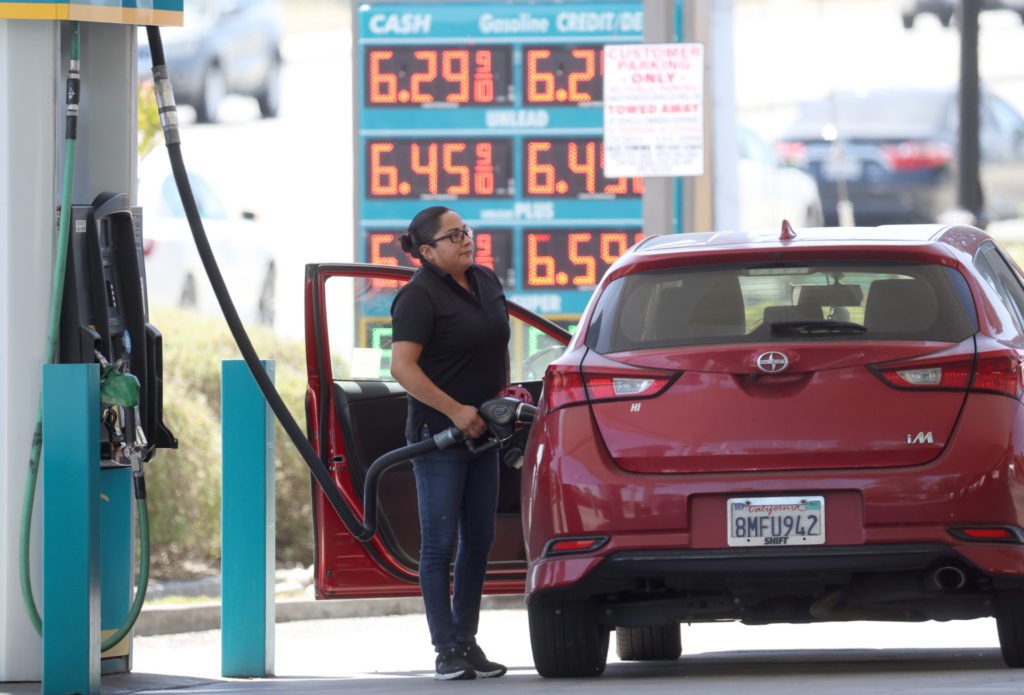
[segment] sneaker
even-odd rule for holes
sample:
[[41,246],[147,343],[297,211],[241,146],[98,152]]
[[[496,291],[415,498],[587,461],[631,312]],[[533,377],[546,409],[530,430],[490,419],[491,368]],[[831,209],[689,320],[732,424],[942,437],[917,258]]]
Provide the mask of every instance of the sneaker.
[[463,659],[471,665],[475,673],[476,677],[483,678],[499,677],[505,674],[507,670],[505,666],[499,663],[488,660],[482,649],[475,643],[465,646],[463,654]]
[[447,648],[438,653],[435,663],[436,670],[434,680],[448,680],[471,679],[475,678],[476,674],[473,666],[464,658],[465,650],[459,646]]

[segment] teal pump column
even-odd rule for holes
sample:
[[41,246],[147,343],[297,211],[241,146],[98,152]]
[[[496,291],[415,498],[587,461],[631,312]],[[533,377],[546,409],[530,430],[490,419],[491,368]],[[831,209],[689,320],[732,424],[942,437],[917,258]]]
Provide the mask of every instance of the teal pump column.
[[[273,675],[275,638],[275,526],[274,427],[273,414],[244,360],[225,360],[222,364],[222,572],[221,604],[222,675],[226,677],[261,677]],[[274,361],[262,361],[272,382],[274,378]]]

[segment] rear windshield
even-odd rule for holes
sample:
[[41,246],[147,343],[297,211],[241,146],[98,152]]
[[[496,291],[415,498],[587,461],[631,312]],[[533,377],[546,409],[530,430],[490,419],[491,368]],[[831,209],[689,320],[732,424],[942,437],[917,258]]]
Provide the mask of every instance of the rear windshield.
[[977,319],[965,279],[953,269],[931,264],[883,264],[876,262],[762,267],[688,267],[627,275],[611,283],[599,300],[585,342],[601,354],[640,349],[707,344],[800,341],[883,340],[917,340],[959,342],[977,331]]

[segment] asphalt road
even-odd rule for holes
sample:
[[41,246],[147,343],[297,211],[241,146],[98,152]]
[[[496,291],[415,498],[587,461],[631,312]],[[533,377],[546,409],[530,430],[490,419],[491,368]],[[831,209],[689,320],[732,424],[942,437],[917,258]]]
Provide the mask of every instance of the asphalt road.
[[[438,684],[432,683],[433,661],[423,614],[417,614],[278,623],[275,636],[274,677],[228,680],[220,676],[220,633],[216,630],[135,639],[133,673],[103,677],[101,693],[185,693],[421,693],[425,687],[478,693],[486,689],[509,693],[662,693],[790,695],[795,692],[836,695],[1019,693],[1024,689],[1024,672],[1007,669],[1000,659],[993,620],[914,624],[853,622],[816,625],[745,626],[731,623],[684,626],[682,658],[671,662],[620,662],[615,658],[613,639],[606,674],[596,679],[543,680],[532,667],[525,611],[521,609],[484,610],[479,638],[488,655],[509,665],[509,675],[495,680]],[[3,684],[0,691],[20,695],[39,692],[39,684]]]

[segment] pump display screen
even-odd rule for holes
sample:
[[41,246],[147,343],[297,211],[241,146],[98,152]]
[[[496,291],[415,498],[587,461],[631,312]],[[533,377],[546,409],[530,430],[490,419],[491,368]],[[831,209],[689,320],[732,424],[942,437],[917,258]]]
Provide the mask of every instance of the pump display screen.
[[390,45],[365,49],[363,80],[364,104],[369,107],[421,107],[433,105],[492,105],[509,104],[512,100],[512,48],[506,45],[490,47]]
[[364,154],[367,198],[426,198],[432,196],[461,197],[509,197],[513,196],[512,159],[512,140],[508,138],[474,139],[409,138],[371,139],[364,141]]
[[[475,231],[476,262],[495,268],[509,299],[548,318],[573,322],[582,311],[605,270],[642,236],[644,178],[604,176],[604,57],[607,45],[643,43],[643,0],[621,0],[373,1],[353,4],[355,71],[353,75],[355,178],[355,256],[358,261],[407,265],[413,261],[400,250],[395,235],[420,211],[435,204],[450,207]],[[673,0],[675,17],[682,19],[682,0]]]
[[593,287],[612,263],[631,246],[644,237],[640,229],[602,229],[580,230],[548,229],[525,229],[523,239],[523,254],[525,269],[525,284],[527,289],[578,288]]

